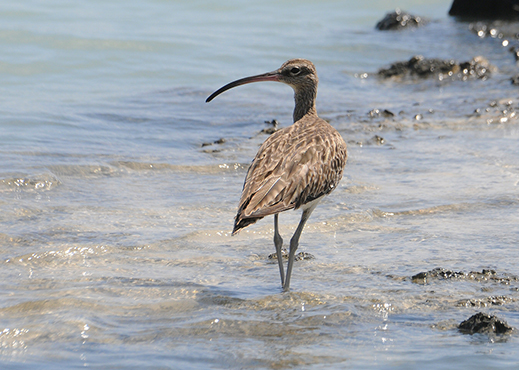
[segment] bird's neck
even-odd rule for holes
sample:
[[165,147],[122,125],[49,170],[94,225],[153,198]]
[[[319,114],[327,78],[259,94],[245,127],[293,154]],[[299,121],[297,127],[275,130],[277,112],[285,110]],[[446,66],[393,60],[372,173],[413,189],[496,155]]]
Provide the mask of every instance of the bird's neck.
[[295,100],[295,106],[293,116],[294,123],[298,121],[302,118],[307,115],[317,115],[316,106],[315,107],[316,91],[314,90],[307,90],[303,92],[296,91],[294,96]]

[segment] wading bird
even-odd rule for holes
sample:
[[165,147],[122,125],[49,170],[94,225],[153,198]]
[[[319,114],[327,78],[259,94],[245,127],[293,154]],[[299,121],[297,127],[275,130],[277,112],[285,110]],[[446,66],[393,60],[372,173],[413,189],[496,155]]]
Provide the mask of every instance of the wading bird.
[[[342,177],[347,158],[346,143],[336,129],[318,116],[315,107],[318,79],[315,67],[312,62],[304,59],[293,59],[286,62],[275,71],[240,79],[223,86],[208,97],[207,103],[223,92],[234,87],[250,83],[264,81],[275,81],[285,83],[294,89],[295,107],[293,114],[294,124],[274,133],[264,142],[253,160],[246,176],[232,234],[236,234],[240,230],[269,215],[274,215],[274,239],[282,286],[286,292],[289,288],[292,269],[301,234],[305,224],[320,200],[335,189]],[[285,275],[282,257],[283,240],[278,231],[278,213],[291,209],[302,209],[302,216],[298,226],[290,241],[290,246],[287,270]]]

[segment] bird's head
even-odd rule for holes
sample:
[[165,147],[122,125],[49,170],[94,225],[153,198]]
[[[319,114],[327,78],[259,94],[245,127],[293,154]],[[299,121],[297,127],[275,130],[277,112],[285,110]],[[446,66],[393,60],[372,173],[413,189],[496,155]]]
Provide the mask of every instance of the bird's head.
[[278,81],[291,86],[297,94],[301,90],[312,89],[316,89],[318,84],[318,79],[316,69],[312,62],[304,59],[293,59],[286,62],[276,71],[279,77]]
[[310,91],[314,100],[318,83],[318,79],[315,67],[312,62],[304,59],[291,59],[286,62],[278,69],[274,71],[244,78],[234,81],[222,87],[209,96],[205,102],[209,102],[222,93],[234,87],[255,82],[268,81],[275,81],[284,83],[290,86],[294,89],[296,95],[300,93],[308,94]]

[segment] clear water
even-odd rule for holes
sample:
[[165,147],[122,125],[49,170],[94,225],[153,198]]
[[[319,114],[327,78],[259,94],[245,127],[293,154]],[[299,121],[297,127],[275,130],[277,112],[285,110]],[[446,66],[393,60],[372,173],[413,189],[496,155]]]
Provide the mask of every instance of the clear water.
[[[2,368],[236,368],[297,368],[406,369],[471,368],[516,369],[519,355],[516,335],[497,337],[462,335],[455,326],[478,311],[494,314],[519,329],[519,195],[519,126],[513,111],[519,109],[519,91],[509,81],[517,66],[502,39],[480,38],[446,15],[451,1],[217,1],[101,1],[73,2],[55,1],[4,2],[0,7],[0,264],[0,363]],[[281,292],[277,265],[266,258],[274,251],[271,216],[233,237],[229,236],[247,166],[266,136],[260,133],[266,120],[277,119],[283,127],[291,123],[292,91],[286,86],[270,83],[242,86],[205,105],[204,99],[217,88],[237,78],[273,70],[292,57],[306,57],[317,65],[320,81],[318,112],[339,130],[349,145],[349,159],[341,186],[318,206],[304,231],[300,248],[316,257],[295,264],[291,293]],[[488,81],[379,81],[373,73],[391,63],[417,55],[465,61],[483,54],[498,69]],[[428,26],[410,32],[385,33],[374,30],[375,23],[397,6],[432,20]],[[410,276],[438,267],[464,272],[494,269],[499,279],[437,279],[418,285]],[[280,215],[282,235],[288,240],[299,219],[298,211]],[[388,109],[396,116],[370,118],[369,111]],[[484,304],[492,296],[505,296],[503,305]],[[203,146],[222,138],[226,143]]]

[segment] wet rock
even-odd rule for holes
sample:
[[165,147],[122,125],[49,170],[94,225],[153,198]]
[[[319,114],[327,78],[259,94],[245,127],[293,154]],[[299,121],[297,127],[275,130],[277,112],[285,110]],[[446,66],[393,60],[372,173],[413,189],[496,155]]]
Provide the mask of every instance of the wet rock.
[[419,284],[426,284],[430,281],[436,279],[440,280],[451,279],[463,280],[486,281],[491,281],[504,284],[508,284],[519,281],[519,277],[510,275],[504,276],[499,276],[495,270],[488,269],[484,269],[480,272],[471,271],[467,273],[462,271],[454,271],[439,267],[426,272],[421,272],[411,277],[412,282]]
[[279,124],[279,122],[275,119],[274,119],[270,121],[266,121],[263,123],[271,125],[275,128],[277,128]]
[[381,145],[385,144],[385,139],[382,137],[378,135],[375,135],[370,141],[375,144],[377,145]]
[[316,258],[311,254],[306,252],[300,252],[295,256],[295,260],[297,261],[302,260],[308,260]]
[[504,321],[500,319],[495,316],[491,316],[487,314],[479,312],[468,319],[464,321],[459,324],[458,328],[462,333],[469,334],[481,333],[484,334],[506,334],[512,332],[513,328]]
[[506,296],[491,296],[486,298],[478,299],[474,299],[462,300],[458,302],[458,306],[469,307],[477,307],[500,306],[514,301],[513,298]]
[[[312,254],[305,252],[301,252],[297,254],[296,254],[294,258],[295,260],[296,261],[313,259],[315,258]],[[273,253],[268,255],[268,259],[271,260],[277,260],[277,253]],[[286,249],[282,249],[282,255],[283,259],[288,259],[288,252]]]
[[274,120],[268,121],[263,122],[270,125],[273,127],[266,128],[260,131],[260,133],[262,133],[270,135],[277,131],[279,123],[278,122],[276,119],[272,119]]
[[271,127],[267,128],[264,128],[264,129],[260,131],[260,134],[272,135],[273,133],[277,131],[275,128]]
[[221,138],[213,142],[206,142],[202,143],[201,147],[209,146],[215,144],[222,144],[226,142],[226,140],[225,138]]
[[378,135],[375,135],[369,139],[367,139],[360,141],[351,140],[347,142],[353,145],[357,145],[360,147],[362,147],[366,145],[375,145],[379,146],[384,145],[386,144],[386,140],[382,137]]
[[411,278],[414,283],[426,284],[428,280],[433,279],[443,279],[458,278],[466,275],[462,272],[456,272],[449,270],[441,268],[436,268],[426,272],[421,272],[415,275]]
[[382,117],[389,118],[394,117],[394,113],[386,109],[382,110],[375,108],[368,112],[368,114],[371,118]]
[[490,101],[488,107],[482,108],[476,108],[471,116],[481,119],[485,120],[488,125],[493,124],[502,124],[511,123],[517,120],[519,116],[516,111],[513,100],[504,98],[506,99],[494,100]]
[[449,15],[461,18],[476,19],[519,19],[519,0],[454,0],[449,11]]
[[266,128],[261,130],[260,133],[261,133],[265,134],[270,135],[276,132],[277,130],[276,128],[272,127],[268,128]]
[[459,68],[454,60],[450,60],[446,61],[437,59],[426,59],[420,55],[412,57],[408,62],[396,62],[386,69],[381,69],[377,72],[379,76],[385,78],[399,77],[414,76],[424,78],[429,77],[433,74],[442,73],[446,74],[450,72],[455,73],[459,73]]
[[[226,142],[226,139],[222,138],[219,139],[213,142],[208,142],[202,143],[201,147],[204,148],[202,147],[210,146],[214,144],[220,145]],[[218,153],[222,151],[222,149],[204,149],[203,152],[206,153]]]
[[466,80],[470,78],[479,79],[487,79],[495,69],[484,57],[478,56],[467,62],[460,63],[454,60],[431,59],[427,59],[420,55],[412,57],[409,61],[401,62],[397,62],[393,64],[388,68],[383,68],[378,71],[378,76],[385,79],[426,78],[437,78],[441,81],[446,79],[457,80]]
[[394,12],[387,13],[385,17],[376,24],[376,29],[381,30],[400,30],[405,28],[423,26],[427,21],[418,16],[412,15],[397,8]]

